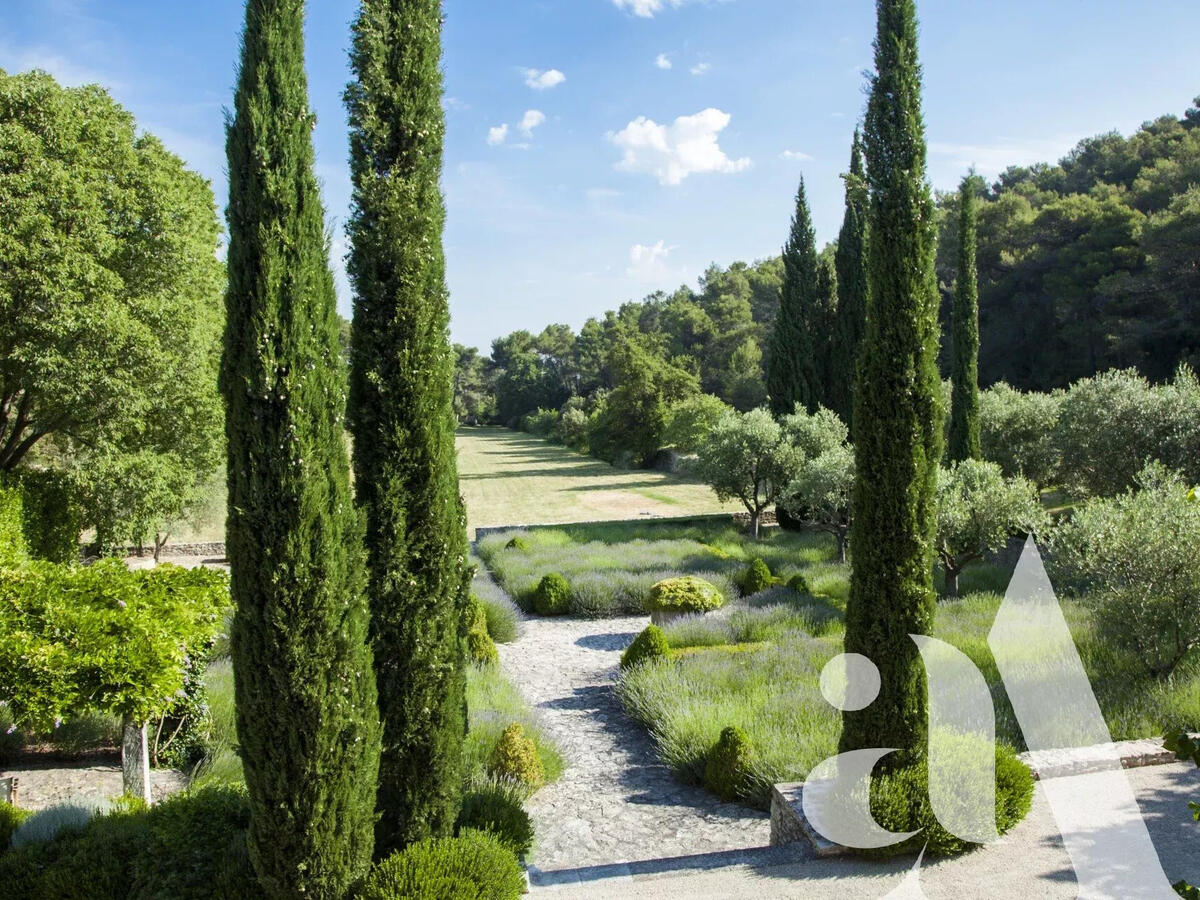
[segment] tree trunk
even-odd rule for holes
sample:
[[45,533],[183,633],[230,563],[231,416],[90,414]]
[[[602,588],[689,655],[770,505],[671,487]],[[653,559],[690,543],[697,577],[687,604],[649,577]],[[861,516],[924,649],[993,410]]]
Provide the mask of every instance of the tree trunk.
[[946,596],[951,599],[959,599],[959,575],[961,570],[947,565],[945,567],[945,578]]
[[755,510],[750,512],[750,534],[754,540],[758,540],[760,536],[760,532],[761,510]]
[[160,556],[162,551],[165,547],[170,535],[169,533],[163,534],[159,532],[155,532],[155,544],[154,555],[153,557],[156,564],[159,562]]
[[848,534],[844,532],[839,532],[836,536],[838,547],[838,561],[843,564],[847,562],[847,554]]
[[122,757],[122,778],[124,795],[141,798],[147,803],[151,803],[151,785],[147,733],[145,724],[137,724],[127,718],[123,722]]

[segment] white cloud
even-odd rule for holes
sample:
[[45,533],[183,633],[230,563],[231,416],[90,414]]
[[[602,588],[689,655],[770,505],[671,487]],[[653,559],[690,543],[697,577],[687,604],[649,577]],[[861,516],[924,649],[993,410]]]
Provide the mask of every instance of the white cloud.
[[540,70],[533,68],[524,69],[525,81],[526,85],[535,90],[545,90],[553,88],[567,80],[565,74],[558,69]]
[[698,76],[706,74],[711,69],[711,65],[706,62],[702,62],[696,64],[691,67],[690,71],[692,75]]
[[532,136],[533,129],[539,126],[545,122],[546,118],[545,114],[539,110],[533,109],[526,111],[518,127],[527,138]]
[[492,146],[503,144],[507,138],[509,127],[506,123],[489,128],[487,139],[487,143]]
[[663,70],[670,70],[672,67],[672,63],[666,53],[661,53],[656,56],[655,63],[656,67]]
[[737,173],[751,165],[749,158],[730,159],[718,145],[718,135],[730,122],[732,116],[718,109],[708,108],[694,115],[678,117],[672,125],[660,125],[644,116],[631,121],[621,132],[609,134],[609,139],[625,153],[616,166],[617,170],[654,175],[664,185],[678,185],[691,173]]
[[[649,18],[669,7],[675,9],[697,0],[612,0],[613,4],[619,9],[627,11],[638,17]],[[728,2],[728,0],[717,0],[717,2]]]
[[785,160],[806,161],[812,161],[814,158],[810,155],[804,152],[787,149],[780,154],[780,158]]
[[443,100],[443,107],[447,110],[469,110],[471,105],[453,96],[446,96]]
[[652,283],[664,281],[671,274],[666,262],[672,249],[666,246],[662,239],[651,245],[634,244],[629,251],[629,267],[625,270],[628,276],[640,282]]

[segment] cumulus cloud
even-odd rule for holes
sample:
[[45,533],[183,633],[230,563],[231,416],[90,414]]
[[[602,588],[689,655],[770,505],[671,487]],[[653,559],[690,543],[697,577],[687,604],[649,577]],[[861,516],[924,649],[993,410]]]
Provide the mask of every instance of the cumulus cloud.
[[806,161],[812,161],[813,157],[807,153],[786,149],[780,154],[780,158],[785,160]]
[[656,56],[655,63],[656,67],[663,70],[670,70],[672,67],[672,63],[666,53],[661,53]]
[[701,62],[692,66],[690,70],[691,74],[697,76],[705,74],[710,70],[711,66],[708,62]]
[[546,118],[545,114],[539,110],[533,109],[526,111],[518,127],[527,138],[532,136],[533,129],[539,126],[545,122]]
[[661,125],[644,116],[636,119],[619,132],[609,134],[609,139],[623,151],[623,157],[616,165],[617,170],[653,175],[664,185],[679,185],[689,174],[706,173],[737,173],[751,166],[748,158],[730,159],[719,146],[718,135],[730,123],[731,115],[715,108],[708,108],[694,115],[678,117],[671,125]]
[[[667,8],[678,8],[690,2],[696,2],[696,0],[612,0],[613,4],[619,9],[630,12],[635,16],[643,18],[650,18]],[[727,0],[718,0],[718,2],[727,2]]]
[[496,146],[504,143],[507,138],[509,127],[506,123],[489,128],[487,139],[487,143],[492,146]]
[[636,244],[631,247],[629,255],[629,265],[625,273],[640,282],[653,283],[663,281],[670,273],[666,262],[672,249],[666,246],[662,239],[651,245]]
[[535,90],[549,90],[566,81],[566,75],[558,69],[540,70],[533,68],[529,68],[524,71],[526,85]]

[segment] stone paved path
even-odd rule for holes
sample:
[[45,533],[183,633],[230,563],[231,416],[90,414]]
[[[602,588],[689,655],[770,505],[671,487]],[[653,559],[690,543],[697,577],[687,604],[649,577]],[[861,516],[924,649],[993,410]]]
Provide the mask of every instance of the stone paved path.
[[[90,763],[71,764],[61,763],[18,763],[12,767],[0,767],[0,777],[18,777],[18,805],[24,808],[34,810],[75,800],[100,801],[120,796],[123,790],[120,766]],[[151,772],[152,795],[156,801],[186,787],[187,778],[182,772],[166,769],[156,769]]]
[[625,715],[612,689],[622,648],[650,621],[645,617],[590,621],[534,618],[526,621],[519,641],[499,647],[502,667],[533,706],[563,750],[568,764],[562,779],[540,790],[528,804],[538,838],[531,863],[542,871],[760,847],[769,843],[769,823],[767,814],[723,802],[703,790],[679,784],[658,760],[646,730]]

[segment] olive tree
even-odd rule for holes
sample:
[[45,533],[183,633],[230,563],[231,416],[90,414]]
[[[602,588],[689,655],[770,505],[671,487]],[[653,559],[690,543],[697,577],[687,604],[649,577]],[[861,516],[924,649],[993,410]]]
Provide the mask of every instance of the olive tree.
[[803,457],[802,453],[789,442],[782,429],[766,410],[759,409],[743,414],[728,412],[713,427],[699,448],[695,472],[702,481],[712,487],[720,500],[738,499],[750,515],[750,532],[757,540],[759,536],[763,509],[774,503],[795,477]]
[[1135,488],[1115,498],[1095,498],[1077,508],[1073,516],[1051,534],[1053,568],[1065,583],[1081,590],[1083,602],[1094,610],[1100,630],[1137,655],[1151,674],[1160,679],[1169,678],[1183,658],[1200,643],[1200,503],[1196,492],[1179,475],[1156,463],[1138,474]]
[[[217,389],[224,268],[217,256],[220,234],[212,188],[152,135],[138,132],[134,118],[99,87],[63,88],[44,72],[10,75],[0,70],[0,227],[0,457],[0,473],[35,464],[68,471],[85,505],[85,524],[95,526],[101,540],[139,539],[184,508],[220,463],[222,415]],[[167,487],[149,492],[159,502],[122,518],[121,481],[135,455],[140,478],[156,477]]]
[[939,472],[938,489],[936,553],[945,574],[946,594],[953,599],[959,596],[959,577],[966,565],[1002,548],[1013,534],[1039,533],[1045,529],[1048,517],[1040,503],[1037,488],[1031,481],[1019,476],[1006,478],[997,464],[968,459]]
[[666,428],[663,437],[664,441],[682,454],[694,453],[712,428],[732,408],[719,398],[708,394],[697,394],[681,401],[673,406],[668,415]]
[[813,459],[828,451],[838,448],[845,444],[848,438],[848,428],[841,418],[834,412],[822,406],[818,407],[815,412],[809,413],[798,404],[793,413],[783,417],[780,422],[786,439],[801,452],[806,459]]
[[1058,475],[1059,457],[1054,439],[1064,392],[1056,391],[1048,393],[1019,391],[1002,381],[979,394],[980,434],[984,458],[1000,465],[1005,475],[1022,475],[1044,488],[1054,484]]
[[805,526],[833,535],[837,543],[839,562],[846,562],[849,536],[853,521],[852,499],[855,476],[854,449],[845,443],[804,462],[797,476],[788,487],[784,499],[779,503],[793,519]]

